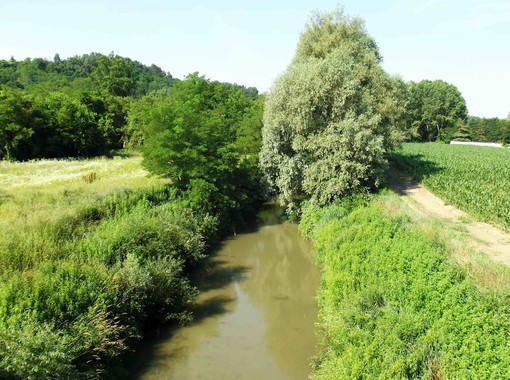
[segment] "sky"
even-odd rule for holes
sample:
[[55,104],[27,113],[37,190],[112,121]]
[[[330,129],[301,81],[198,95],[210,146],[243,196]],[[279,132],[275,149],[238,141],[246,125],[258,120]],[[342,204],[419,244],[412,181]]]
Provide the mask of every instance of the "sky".
[[342,7],[347,15],[364,18],[366,29],[378,44],[386,71],[407,81],[443,80],[456,86],[465,98],[470,116],[506,118],[510,112],[510,0],[318,0],[314,1],[294,0],[217,0],[213,1],[187,0],[0,0],[0,59],[39,57],[50,59],[57,53],[63,58],[95,52],[105,54],[114,53],[149,65],[154,64],[178,78],[196,71],[210,79],[257,87],[261,93],[268,91],[276,78],[283,73],[292,59],[299,39],[313,11],[327,11]]

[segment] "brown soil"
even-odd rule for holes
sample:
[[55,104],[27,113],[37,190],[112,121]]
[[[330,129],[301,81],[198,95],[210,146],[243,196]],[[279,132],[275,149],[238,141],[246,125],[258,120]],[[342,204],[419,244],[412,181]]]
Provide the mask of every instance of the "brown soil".
[[390,187],[401,196],[404,201],[414,210],[423,215],[430,216],[447,221],[457,226],[465,227],[469,234],[469,242],[475,247],[486,254],[495,261],[510,265],[510,233],[486,223],[475,221],[466,213],[450,205],[446,205],[442,200],[433,194],[422,185],[414,181],[395,169],[393,169],[390,181]]

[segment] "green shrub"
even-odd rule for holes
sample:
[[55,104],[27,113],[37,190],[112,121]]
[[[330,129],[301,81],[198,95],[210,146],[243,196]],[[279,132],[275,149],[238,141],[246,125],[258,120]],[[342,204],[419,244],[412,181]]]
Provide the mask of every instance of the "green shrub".
[[104,267],[100,265],[91,266],[80,263],[65,261],[46,261],[32,271],[18,272],[12,272],[3,276],[0,282],[0,310],[5,319],[23,320],[28,313],[40,322],[61,323],[67,323],[76,319],[92,305],[103,305],[105,308],[108,300],[108,273]]
[[74,215],[65,217],[51,225],[20,232],[19,237],[26,239],[13,246],[13,254],[2,260],[3,264],[0,282],[0,377],[29,379],[44,378],[98,378],[118,364],[119,357],[138,341],[147,326],[153,327],[171,319],[183,323],[190,320],[191,316],[189,305],[195,300],[198,291],[190,284],[189,269],[205,256],[207,243],[217,232],[217,219],[204,211],[193,211],[177,193],[165,187],[123,193],[108,197],[94,205],[79,209]]
[[321,350],[317,360],[315,379],[387,378],[422,378],[426,379],[449,378],[508,378],[510,374],[510,347],[507,343],[510,336],[510,298],[505,294],[480,292],[462,270],[448,260],[446,246],[415,227],[406,216],[388,215],[373,202],[367,206],[361,206],[348,214],[346,205],[336,204],[327,209],[308,210],[303,217],[305,231],[313,231],[318,260],[323,270],[323,279],[318,297],[320,306]]
[[152,208],[142,205],[128,213],[105,221],[83,238],[78,248],[78,255],[87,257],[91,260],[98,260],[110,266],[116,263],[124,261],[129,253],[142,260],[149,260],[153,258],[168,256],[183,258],[183,262],[192,263],[203,257],[205,245],[202,237],[198,231],[199,227],[193,218],[191,211],[184,209],[180,204],[172,203]]
[[95,204],[90,204],[80,208],[72,215],[62,218],[54,225],[49,227],[51,234],[55,236],[60,240],[66,240],[75,238],[86,232],[89,227],[93,227],[102,220],[125,214],[138,207],[144,206],[149,208],[164,204],[170,201],[179,199],[177,191],[168,186],[155,186],[157,187],[120,191],[95,202]]
[[0,379],[25,379],[29,380],[48,379],[76,379],[80,377],[73,361],[77,355],[73,342],[73,337],[65,332],[52,328],[48,323],[40,323],[26,316],[23,321],[14,323],[0,323]]

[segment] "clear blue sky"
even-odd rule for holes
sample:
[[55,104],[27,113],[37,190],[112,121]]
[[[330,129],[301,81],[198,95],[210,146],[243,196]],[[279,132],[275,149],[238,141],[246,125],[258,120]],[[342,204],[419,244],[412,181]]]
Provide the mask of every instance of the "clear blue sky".
[[441,79],[456,85],[465,97],[470,115],[505,118],[510,111],[510,0],[350,0],[341,2],[325,0],[309,1],[295,0],[291,1],[263,0],[250,1],[218,0],[212,1],[186,0],[175,1],[127,0],[122,1],[94,0],[0,0],[0,59],[35,57],[52,59],[56,52],[63,58],[93,52],[107,54],[111,52],[134,59],[146,64],[153,63],[180,79],[190,72],[198,71],[210,79],[237,83],[267,91],[276,77],[282,73],[292,58],[301,32],[312,11],[317,10],[330,10],[343,5],[347,14],[362,17],[365,21],[367,30],[377,41],[384,59],[383,66],[390,74],[399,74],[404,80]]

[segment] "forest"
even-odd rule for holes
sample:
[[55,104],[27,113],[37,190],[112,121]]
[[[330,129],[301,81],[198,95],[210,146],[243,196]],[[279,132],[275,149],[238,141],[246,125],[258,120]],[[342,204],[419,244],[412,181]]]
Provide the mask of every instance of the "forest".
[[[92,53],[61,60],[57,53],[52,61],[39,58],[20,60],[0,60],[0,158],[11,160],[24,160],[40,158],[75,157],[84,157],[105,154],[115,149],[134,146],[140,143],[139,138],[140,131],[135,126],[139,101],[147,103],[146,96],[158,94],[160,100],[170,95],[174,83],[180,82],[155,65],[147,66],[130,59],[111,54],[106,56],[98,53]],[[225,86],[240,90],[245,96],[255,100],[258,96],[258,90],[225,83]]]
[[[437,227],[425,228],[403,210],[386,190],[391,158],[399,154],[403,142],[448,142],[452,139],[509,142],[510,120],[469,117],[465,99],[454,85],[441,80],[405,81],[384,71],[377,42],[367,33],[363,20],[338,11],[313,14],[298,43],[294,58],[265,95],[255,88],[215,81],[195,72],[179,80],[160,68],[115,55],[89,54],[63,59],[56,55],[52,61],[40,58],[0,61],[0,155],[4,188],[0,190],[0,377],[9,379],[68,378],[124,378],[127,358],[150,328],[170,322],[185,323],[192,319],[190,308],[198,294],[190,275],[225,237],[235,235],[238,227],[252,221],[263,202],[274,199],[286,208],[289,220],[300,220],[303,234],[313,242],[324,278],[319,292],[319,328],[323,337],[314,366],[316,378],[487,378],[492,369],[504,377],[509,358],[496,359],[508,334],[508,298],[499,289],[493,293],[481,290],[473,279],[448,258],[450,246],[438,237]],[[35,173],[44,172],[45,159],[57,159],[78,168],[90,159],[125,165],[116,180],[103,180],[99,169],[79,173],[71,186],[57,178],[49,185],[20,186],[13,180],[32,167]],[[479,310],[485,331],[499,334],[476,335],[477,317],[470,311]],[[125,177],[136,176],[138,158],[147,176],[130,183]],[[469,351],[458,354],[463,341]]]

